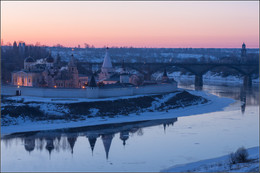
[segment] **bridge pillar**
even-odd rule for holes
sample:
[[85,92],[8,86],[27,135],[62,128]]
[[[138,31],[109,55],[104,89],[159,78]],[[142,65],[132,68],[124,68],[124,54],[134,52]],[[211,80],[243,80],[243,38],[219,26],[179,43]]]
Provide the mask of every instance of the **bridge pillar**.
[[249,88],[252,87],[252,80],[251,75],[245,75],[243,80],[243,84],[245,88]]
[[197,90],[201,90],[203,86],[203,75],[199,74],[198,76],[196,73],[195,78],[195,89]]

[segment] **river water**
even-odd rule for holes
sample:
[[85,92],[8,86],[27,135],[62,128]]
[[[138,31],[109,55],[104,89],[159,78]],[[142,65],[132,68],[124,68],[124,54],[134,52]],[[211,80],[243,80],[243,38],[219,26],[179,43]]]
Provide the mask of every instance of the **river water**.
[[[259,89],[257,85],[249,89],[244,89],[238,84],[237,86],[211,85],[204,85],[203,90],[218,96],[232,98],[237,100],[222,111],[184,117],[162,120],[146,121],[135,123],[129,123],[70,129],[13,134],[1,138],[1,171],[63,171],[129,171],[159,171],[174,165],[192,162],[216,157],[228,154],[243,146],[247,148],[252,147],[259,146]],[[193,85],[180,85],[181,88],[193,89]]]

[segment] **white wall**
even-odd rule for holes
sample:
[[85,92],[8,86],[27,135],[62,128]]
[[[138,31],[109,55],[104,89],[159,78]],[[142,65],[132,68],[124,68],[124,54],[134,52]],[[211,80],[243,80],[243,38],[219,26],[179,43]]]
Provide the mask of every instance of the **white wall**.
[[15,86],[3,86],[2,84],[1,89],[1,94],[4,95],[14,95],[16,94],[16,90],[21,90],[21,95],[23,96],[27,96],[46,97],[50,97],[67,98],[67,97],[74,98],[87,98],[87,94],[86,89],[67,89],[51,88],[44,88],[28,87],[24,87],[20,86],[20,88],[18,88]]
[[177,84],[175,83],[173,84],[167,84],[153,85],[149,85],[145,86],[135,87],[134,91],[134,95],[146,94],[163,93],[167,92],[171,92],[177,89]]
[[2,85],[1,88],[1,94],[4,95],[14,95],[16,94],[16,90],[21,90],[21,95],[24,96],[48,97],[59,98],[103,98],[107,97],[126,96],[137,95],[162,93],[175,91],[177,87],[177,84],[161,84],[159,85],[151,85],[138,87],[118,88],[104,89],[96,88],[91,89],[89,88],[83,89],[79,89],[57,88],[46,88],[26,87],[22,87],[18,88],[15,86],[8,86]]
[[114,88],[110,89],[99,89],[99,98],[108,97],[124,96],[128,96],[133,95],[133,88]]

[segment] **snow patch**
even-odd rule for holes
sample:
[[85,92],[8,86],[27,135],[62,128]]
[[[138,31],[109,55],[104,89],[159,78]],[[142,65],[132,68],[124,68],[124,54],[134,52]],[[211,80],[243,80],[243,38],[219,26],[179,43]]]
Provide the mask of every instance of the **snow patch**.
[[230,166],[229,157],[231,155],[227,155],[212,159],[209,159],[191,163],[186,164],[178,165],[162,170],[161,172],[258,172],[259,170],[259,145],[258,147],[254,147],[247,150],[249,155],[248,159],[250,159],[250,161],[245,163],[239,163],[231,165]]

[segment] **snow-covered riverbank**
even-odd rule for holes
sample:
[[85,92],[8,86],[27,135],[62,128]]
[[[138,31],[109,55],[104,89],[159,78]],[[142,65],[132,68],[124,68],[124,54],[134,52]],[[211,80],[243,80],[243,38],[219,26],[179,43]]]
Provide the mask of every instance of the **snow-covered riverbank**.
[[[95,125],[108,124],[128,122],[132,122],[146,120],[151,120],[172,118],[207,113],[211,112],[222,111],[225,107],[234,102],[234,100],[229,98],[222,98],[215,96],[211,94],[200,91],[189,91],[189,93],[195,96],[199,96],[210,101],[203,104],[198,103],[194,104],[191,103],[191,105],[187,107],[181,107],[174,109],[169,109],[162,111],[154,111],[154,110],[147,112],[133,113],[126,115],[119,115],[112,117],[107,116],[99,117],[83,118],[76,120],[69,121],[63,120],[53,120],[31,121],[28,119],[21,119],[17,118],[18,124],[11,124],[7,126],[1,126],[1,135],[19,132],[45,130],[65,128],[69,128],[85,126],[91,126]],[[153,103],[151,107],[155,108],[158,107],[157,103],[164,102],[171,97],[167,96],[162,98],[154,104]]]
[[238,163],[230,165],[230,160],[229,162],[230,155],[227,155],[216,158],[204,160],[196,162],[181,165],[177,165],[161,171],[164,172],[259,172],[259,146],[255,147],[254,147],[247,149],[248,153],[248,157],[249,161],[244,163]]
[[[209,72],[203,75],[203,83],[206,84],[212,84],[217,85],[215,84],[224,85],[222,84],[229,85],[234,85],[243,84],[243,77],[241,76],[237,76],[231,75],[224,77],[220,75],[222,74],[216,74],[209,71]],[[187,82],[194,83],[194,80],[195,76],[193,75],[181,74],[181,72],[173,72],[168,74],[168,75],[170,78],[174,78],[178,83],[181,82]],[[252,83],[256,85],[259,84],[259,77],[253,76],[256,78],[252,78]],[[153,76],[158,79],[162,76],[162,73],[160,72],[156,73]]]

